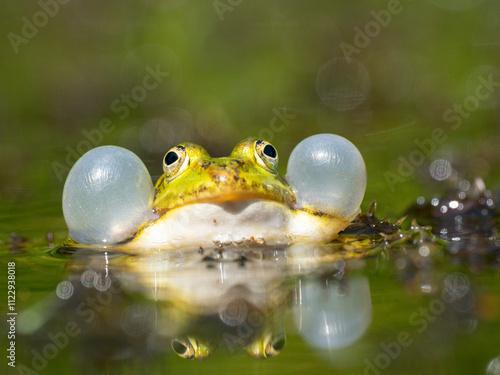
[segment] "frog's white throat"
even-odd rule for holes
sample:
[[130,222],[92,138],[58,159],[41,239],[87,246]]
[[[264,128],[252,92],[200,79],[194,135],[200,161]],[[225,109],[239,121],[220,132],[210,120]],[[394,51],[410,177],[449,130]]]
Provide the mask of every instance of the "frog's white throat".
[[136,247],[139,252],[143,246],[149,249],[159,248],[159,250],[198,247],[212,247],[221,245],[230,245],[253,246],[258,245],[281,246],[288,245],[298,241],[323,242],[333,239],[337,233],[348,225],[352,218],[338,220],[293,209],[286,205],[276,201],[253,199],[251,200],[231,201],[216,203],[196,203],[172,209],[144,228],[133,240],[128,243],[126,247]]

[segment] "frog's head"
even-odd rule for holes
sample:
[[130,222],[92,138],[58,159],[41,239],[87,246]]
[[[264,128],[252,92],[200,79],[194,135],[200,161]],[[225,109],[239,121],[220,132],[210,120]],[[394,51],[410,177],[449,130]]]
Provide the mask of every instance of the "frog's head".
[[[174,338],[171,343],[172,350],[181,358],[195,360],[204,360],[213,354],[217,347],[217,344],[197,335],[188,335]],[[286,337],[284,332],[271,332],[265,331],[251,339],[247,345],[243,346],[243,350],[249,355],[254,358],[263,359],[278,355],[285,345],[286,341]]]
[[163,167],[164,173],[159,179],[156,185],[156,195],[153,205],[154,209],[160,214],[176,207],[196,203],[214,203],[252,199],[262,199],[271,200],[291,205],[295,203],[295,196],[288,184],[277,172],[278,154],[275,148],[268,142],[250,137],[236,145],[229,157],[212,158],[204,148],[192,143],[181,143],[167,152],[163,160]]

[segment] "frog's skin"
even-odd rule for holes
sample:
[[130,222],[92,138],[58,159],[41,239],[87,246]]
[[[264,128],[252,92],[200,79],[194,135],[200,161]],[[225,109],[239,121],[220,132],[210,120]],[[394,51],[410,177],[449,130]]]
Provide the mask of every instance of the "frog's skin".
[[157,220],[140,228],[132,237],[128,245],[162,247],[173,246],[182,248],[196,245],[204,247],[220,244],[259,244],[286,245],[296,241],[321,242],[333,239],[337,233],[348,225],[353,217],[342,217],[309,209],[297,207],[295,195],[287,183],[277,172],[277,155],[274,159],[264,154],[263,150],[269,143],[254,139],[248,139],[239,143],[234,149],[229,157],[213,158],[200,146],[190,143],[181,144],[170,151],[179,155],[174,171],[170,174],[164,162],[165,174],[160,177],[156,185],[156,196],[153,204],[154,210],[159,217]]
[[[236,145],[229,157],[213,158],[201,147],[192,143],[182,143],[167,152],[163,162],[164,173],[157,182],[154,190],[147,187],[149,174],[138,158],[127,150],[111,146],[95,149],[82,157],[70,173],[64,189],[63,204],[71,238],[82,244],[112,247],[134,251],[208,247],[216,245],[264,245],[279,246],[302,242],[326,242],[335,238],[358,213],[366,182],[366,171],[359,151],[344,138],[332,135],[318,135],[307,139],[295,148],[288,165],[287,181],[277,173],[278,153],[269,142],[253,138],[246,139]],[[348,169],[352,159],[356,159],[355,171]],[[351,175],[359,176],[354,182],[350,181]],[[319,142],[319,150],[310,151]],[[344,191],[334,188],[338,182]],[[335,168],[342,168],[337,176]],[[300,146],[308,142],[313,145]],[[326,139],[327,145],[320,145]]]

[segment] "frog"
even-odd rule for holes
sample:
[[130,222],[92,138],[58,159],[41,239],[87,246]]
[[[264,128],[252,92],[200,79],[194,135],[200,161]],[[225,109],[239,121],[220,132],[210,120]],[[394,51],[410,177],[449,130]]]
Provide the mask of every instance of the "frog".
[[201,146],[188,142],[178,144],[166,152],[162,162],[163,172],[153,188],[149,173],[138,157],[130,151],[114,146],[102,146],[88,152],[80,158],[68,175],[63,194],[63,209],[70,237],[75,243],[94,247],[115,248],[136,251],[155,250],[164,251],[189,248],[203,248],[213,246],[288,246],[295,243],[324,243],[332,240],[358,215],[366,186],[366,168],[359,150],[343,137],[331,134],[321,134],[305,139],[295,147],[290,156],[285,177],[279,174],[278,167],[279,157],[277,149],[268,141],[256,138],[247,138],[237,144],[228,157],[213,157]]
[[[262,359],[273,357],[279,354],[285,345],[286,341],[286,336],[283,329],[283,331],[274,332],[264,329],[246,340],[240,339],[232,343],[233,345],[238,344],[242,345],[243,351],[247,353],[251,358]],[[196,335],[187,335],[185,336],[175,337],[171,342],[172,350],[181,358],[193,360],[203,360],[208,358],[220,345],[212,340]],[[231,334],[225,337],[230,337],[234,340]]]

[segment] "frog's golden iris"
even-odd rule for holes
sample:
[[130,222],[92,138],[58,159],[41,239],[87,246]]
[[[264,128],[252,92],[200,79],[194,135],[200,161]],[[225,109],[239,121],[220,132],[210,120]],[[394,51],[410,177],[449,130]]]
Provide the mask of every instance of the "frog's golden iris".
[[135,155],[121,148],[107,146],[95,149],[84,155],[71,171],[65,186],[63,207],[71,238],[83,244],[120,247],[128,251],[165,250],[223,244],[249,246],[257,244],[286,245],[298,242],[325,242],[334,238],[358,213],[366,182],[366,174],[362,158],[355,146],[341,137],[325,134],[311,137],[299,144],[291,155],[286,178],[278,174],[278,152],[269,142],[253,138],[246,139],[237,144],[228,157],[212,158],[204,148],[192,143],[182,143],[167,151],[163,160],[163,173],[153,189],[146,169]]

